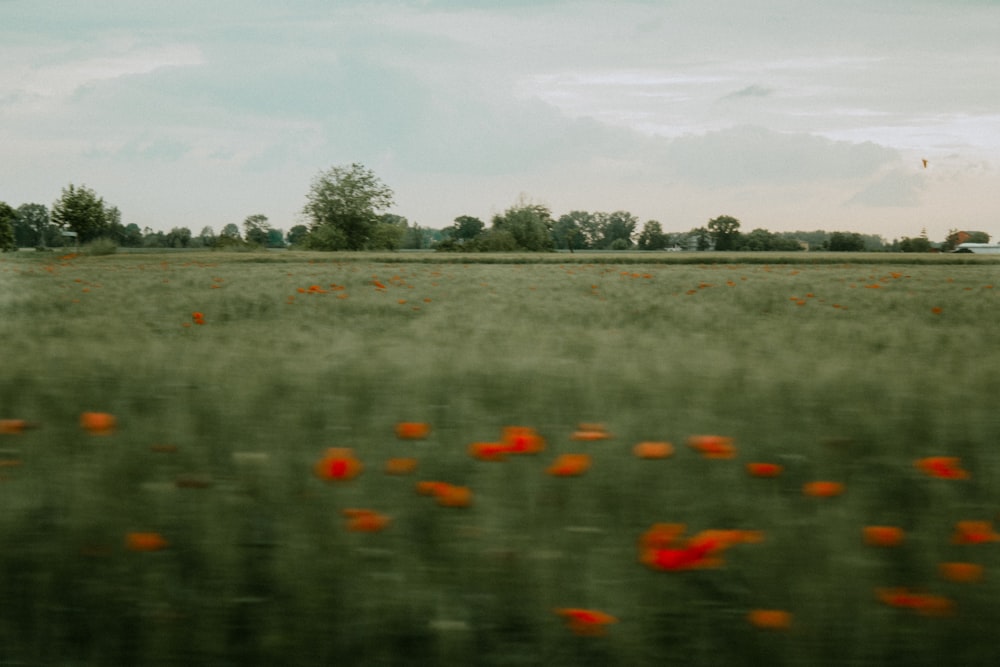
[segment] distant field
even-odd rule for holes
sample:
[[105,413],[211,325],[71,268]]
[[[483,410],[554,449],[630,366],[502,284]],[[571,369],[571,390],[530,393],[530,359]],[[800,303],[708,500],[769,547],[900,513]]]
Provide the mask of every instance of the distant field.
[[[966,255],[603,253],[528,255],[361,254],[172,252],[62,258],[52,253],[0,255],[0,420],[28,420],[35,428],[0,421],[0,494],[0,664],[189,665],[443,664],[462,665],[994,665],[1000,612],[1000,515],[1000,261]],[[91,435],[79,423],[84,412],[111,413],[118,424],[109,435]],[[641,442],[670,442],[674,452],[666,458],[639,458],[633,449]],[[422,440],[396,437],[400,421],[430,425]],[[472,443],[500,443],[493,450],[502,462],[470,456]],[[416,459],[415,471],[386,474],[388,460]],[[468,504],[441,490],[468,488]]]

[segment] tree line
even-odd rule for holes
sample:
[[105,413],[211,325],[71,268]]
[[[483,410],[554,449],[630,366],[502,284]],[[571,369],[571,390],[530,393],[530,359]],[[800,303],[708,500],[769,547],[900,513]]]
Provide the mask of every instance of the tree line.
[[488,224],[474,216],[460,215],[445,229],[426,229],[388,211],[394,204],[394,192],[369,169],[359,163],[322,170],[312,181],[302,212],[304,223],[294,225],[287,233],[272,226],[264,214],[247,215],[242,226],[228,222],[218,234],[208,225],[195,236],[188,227],[175,227],[167,232],[139,228],[135,223],[123,224],[120,211],[86,186],[67,185],[50,210],[38,203],[23,204],[15,209],[0,201],[0,247],[5,251],[25,247],[45,248],[90,243],[99,239],[114,246],[141,248],[299,248],[332,251],[434,249],[438,251],[485,252],[608,250],[645,250],[794,251],[807,250],[924,252],[953,250],[961,241],[990,242],[988,233],[951,230],[943,243],[933,244],[925,234],[887,242],[879,235],[837,231],[772,232],[761,228],[742,233],[739,219],[724,214],[686,232],[666,233],[658,220],[647,220],[639,227],[639,219],[628,211],[594,212],[575,210],[556,218],[547,206],[521,199],[502,213],[494,215]]

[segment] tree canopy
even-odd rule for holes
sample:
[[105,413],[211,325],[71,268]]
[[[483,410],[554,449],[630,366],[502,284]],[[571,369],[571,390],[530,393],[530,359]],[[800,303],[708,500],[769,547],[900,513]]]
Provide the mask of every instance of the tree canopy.
[[120,214],[117,208],[106,206],[103,199],[92,190],[84,185],[77,187],[71,184],[62,190],[61,196],[53,204],[50,217],[53,224],[63,230],[75,232],[80,243],[84,243],[100,237],[111,237],[113,223],[120,226]]
[[303,211],[310,224],[309,247],[326,250],[362,250],[369,247],[379,221],[379,213],[394,205],[393,192],[370,170],[357,162],[347,166],[336,166],[319,173],[312,182]]

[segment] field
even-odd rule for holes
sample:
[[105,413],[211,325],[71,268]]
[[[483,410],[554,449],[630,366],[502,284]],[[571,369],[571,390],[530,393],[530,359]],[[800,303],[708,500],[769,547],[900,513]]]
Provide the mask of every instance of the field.
[[23,253],[0,259],[0,665],[880,665],[994,665],[1000,621],[1000,449],[1000,262],[933,255],[912,263],[872,255],[722,256],[610,255],[462,256],[202,252],[61,257]]

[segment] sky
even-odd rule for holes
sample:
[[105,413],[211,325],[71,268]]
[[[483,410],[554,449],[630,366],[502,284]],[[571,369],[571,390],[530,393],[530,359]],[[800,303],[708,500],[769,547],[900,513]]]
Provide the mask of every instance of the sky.
[[123,222],[164,231],[183,225],[197,234],[262,213],[281,230],[305,222],[301,212],[314,177],[331,167],[362,163],[395,192],[393,212],[420,226],[441,229],[463,214],[488,220],[522,200],[547,205],[556,217],[571,211],[630,211],[642,222],[655,218],[667,232],[688,231],[721,214],[737,217],[743,229],[857,231],[891,239],[922,234],[939,241],[952,229],[981,230],[1000,238],[1000,0],[630,0],[587,2],[564,0],[294,0],[278,3],[265,0],[0,0],[0,202],[52,204],[68,184],[85,185],[121,210]]

